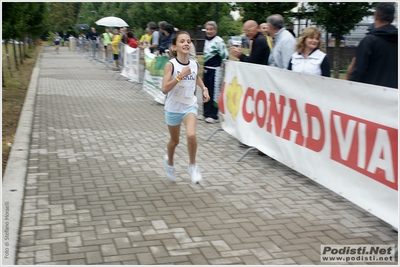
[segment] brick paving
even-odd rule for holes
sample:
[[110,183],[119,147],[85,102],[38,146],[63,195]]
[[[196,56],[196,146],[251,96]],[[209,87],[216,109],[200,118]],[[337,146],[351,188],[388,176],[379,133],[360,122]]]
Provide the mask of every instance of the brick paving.
[[58,56],[51,47],[45,47],[39,62],[40,71],[34,113],[19,239],[15,262],[19,265],[39,265],[43,264],[72,265],[128,264],[133,265],[175,264],[196,265],[221,265],[238,264],[243,265],[320,264],[320,244],[398,244],[398,237],[389,225],[336,194],[280,163],[251,151],[240,163],[236,161],[246,149],[240,147],[234,138],[220,131],[207,142],[206,138],[220,125],[198,121],[198,161],[204,179],[200,185],[191,185],[187,168],[188,160],[184,128],[176,151],[177,183],[171,183],[165,177],[163,160],[169,135],[164,120],[163,106],[152,103],[152,98],[143,91],[138,91],[124,78],[117,79],[115,72],[106,69],[104,64],[89,61],[80,54],[62,49]]

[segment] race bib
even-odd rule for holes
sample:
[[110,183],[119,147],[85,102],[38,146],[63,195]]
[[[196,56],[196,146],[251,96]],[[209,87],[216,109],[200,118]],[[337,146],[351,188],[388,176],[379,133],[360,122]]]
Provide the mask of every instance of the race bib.
[[171,98],[175,101],[185,104],[190,104],[192,103],[192,99],[194,96],[194,90],[186,89],[185,90],[185,86],[182,84],[178,84],[174,89],[171,95]]

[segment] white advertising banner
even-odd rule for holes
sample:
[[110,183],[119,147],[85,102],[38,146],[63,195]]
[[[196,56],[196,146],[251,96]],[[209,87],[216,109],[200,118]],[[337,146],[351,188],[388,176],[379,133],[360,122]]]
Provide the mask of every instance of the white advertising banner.
[[221,125],[223,129],[243,143],[255,147],[271,157],[326,187],[385,221],[393,226],[398,226],[398,90],[389,88],[318,76],[313,76],[272,67],[233,61],[226,61],[223,84],[218,106],[223,118]]
[[121,72],[121,75],[130,79],[130,81],[135,82],[139,82],[139,77],[140,73],[139,71],[140,49],[136,48],[132,48],[128,45],[124,45],[124,47],[123,68]]
[[165,64],[169,61],[169,57],[163,56],[156,56],[155,54],[151,53],[149,49],[145,47],[144,54],[145,64],[146,68],[145,69],[144,76],[143,89],[154,98],[155,101],[161,104],[165,104],[165,96],[162,92],[162,82],[164,71]]

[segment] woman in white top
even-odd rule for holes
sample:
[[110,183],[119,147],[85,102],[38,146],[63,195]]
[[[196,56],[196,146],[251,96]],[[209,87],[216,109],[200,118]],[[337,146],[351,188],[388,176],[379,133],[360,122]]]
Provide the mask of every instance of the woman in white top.
[[288,68],[290,70],[315,75],[330,77],[330,67],[327,55],[323,51],[322,53],[321,35],[320,31],[314,27],[308,27],[303,30],[301,34],[297,40],[297,43],[295,48],[296,52],[292,56]]
[[196,128],[198,105],[195,94],[196,84],[203,89],[203,101],[206,102],[210,100],[209,93],[202,80],[198,75],[199,66],[197,62],[188,59],[191,46],[191,40],[189,34],[184,31],[176,32],[169,50],[173,58],[165,65],[162,83],[162,92],[167,95],[165,105],[165,112],[166,120],[170,134],[170,139],[167,146],[167,153],[164,157],[166,169],[166,175],[169,180],[175,181],[176,177],[173,158],[175,149],[179,142],[181,123],[185,123],[186,129],[187,144],[189,155],[189,171],[192,183],[199,183],[202,179],[196,160],[197,143]]

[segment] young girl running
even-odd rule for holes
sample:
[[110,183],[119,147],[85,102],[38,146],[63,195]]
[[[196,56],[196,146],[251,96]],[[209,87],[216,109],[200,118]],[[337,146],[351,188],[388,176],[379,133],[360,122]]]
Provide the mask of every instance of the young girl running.
[[189,171],[192,183],[199,183],[202,179],[196,160],[197,141],[196,134],[196,128],[198,105],[195,93],[196,85],[200,86],[203,91],[203,101],[206,102],[210,100],[209,93],[202,80],[198,75],[199,66],[197,62],[189,60],[189,56],[191,41],[189,34],[183,30],[175,34],[170,48],[170,52],[173,58],[165,64],[162,86],[162,92],[167,95],[165,103],[165,115],[170,135],[170,139],[167,146],[167,154],[164,158],[166,168],[165,172],[167,177],[170,181],[175,181],[176,175],[174,164],[174,155],[175,149],[179,142],[181,123],[185,123],[186,129],[187,145],[189,156]]

